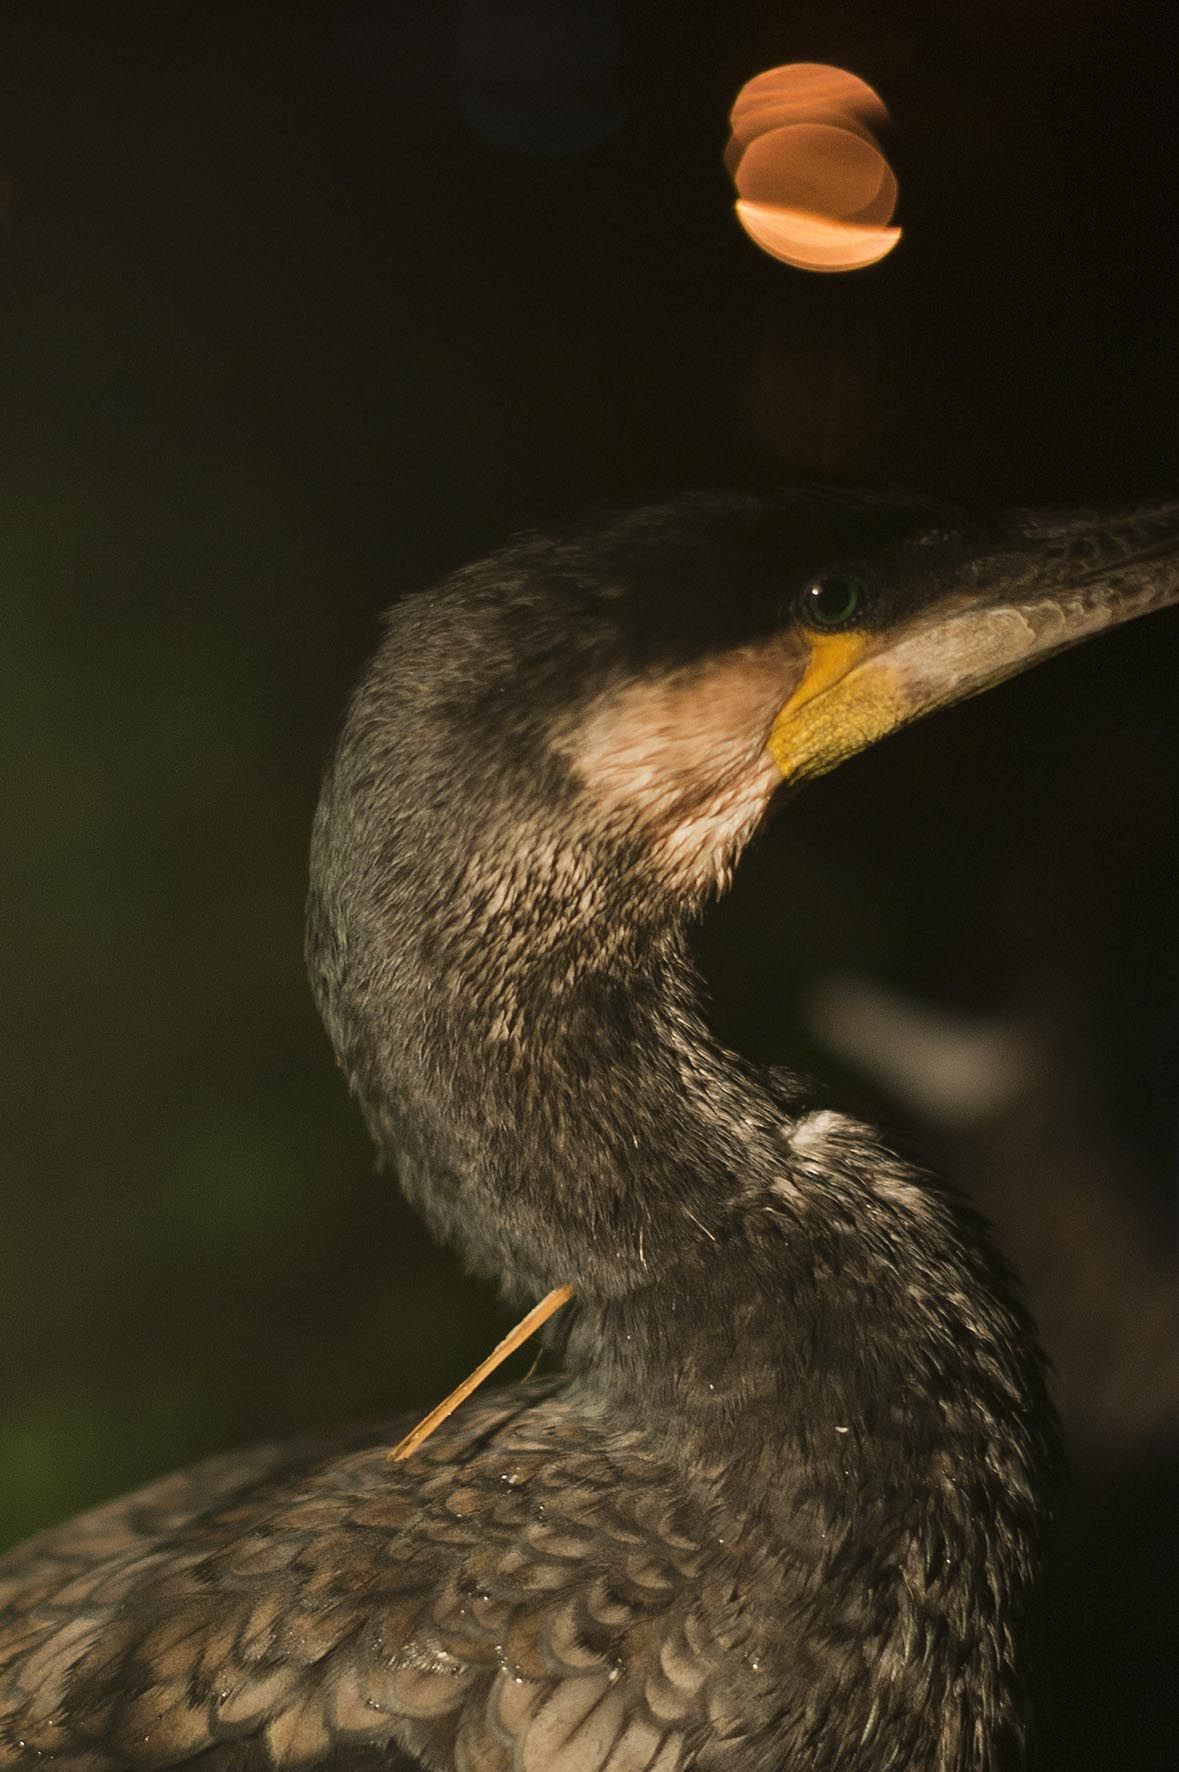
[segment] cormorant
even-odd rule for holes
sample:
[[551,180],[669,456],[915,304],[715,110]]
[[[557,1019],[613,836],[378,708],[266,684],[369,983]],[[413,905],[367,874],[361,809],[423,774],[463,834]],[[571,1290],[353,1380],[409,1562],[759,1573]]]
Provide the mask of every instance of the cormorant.
[[1028,1641],[1058,1474],[1056,1429],[1033,1330],[981,1225],[963,1204],[786,1073],[761,1071],[724,1048],[706,1026],[684,932],[730,872],[779,787],[815,776],[919,714],[977,691],[1097,630],[1179,598],[1179,504],[1113,516],[1011,513],[985,521],[932,503],[817,490],[681,499],[558,537],[528,536],[396,608],[344,722],[315,821],[307,949],[316,997],[378,1146],[435,1232],[520,1301],[567,1283],[577,1295],[557,1329],[562,1372],[475,1397],[404,1463],[386,1458],[396,1427],[219,1457],[45,1534],[0,1562],[0,1765],[78,1772],[133,1768],[461,1768],[463,1772],[995,1772],[1026,1757]]

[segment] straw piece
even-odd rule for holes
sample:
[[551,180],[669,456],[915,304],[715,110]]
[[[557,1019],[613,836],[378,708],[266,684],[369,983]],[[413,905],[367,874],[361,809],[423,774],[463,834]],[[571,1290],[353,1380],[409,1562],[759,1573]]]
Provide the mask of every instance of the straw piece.
[[430,1411],[388,1454],[389,1461],[404,1461],[426,1441],[441,1424],[518,1348],[574,1296],[574,1287],[566,1285],[552,1290],[499,1342],[489,1356],[441,1402]]

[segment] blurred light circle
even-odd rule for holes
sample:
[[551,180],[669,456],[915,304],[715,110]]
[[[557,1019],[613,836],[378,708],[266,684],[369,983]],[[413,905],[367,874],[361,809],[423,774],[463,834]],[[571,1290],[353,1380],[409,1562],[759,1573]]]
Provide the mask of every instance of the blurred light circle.
[[856,75],[824,64],[799,63],[765,71],[741,89],[731,113],[731,135],[724,159],[737,187],[737,217],[751,238],[770,255],[799,268],[820,271],[854,270],[879,261],[896,245],[902,230],[890,226],[898,195],[897,180],[871,129],[887,119],[887,112],[877,93]]
[[749,201],[811,211],[819,215],[877,225],[889,221],[896,207],[897,183],[882,152],[871,141],[829,124],[799,123],[769,131],[752,142],[741,160],[736,180],[739,197]]

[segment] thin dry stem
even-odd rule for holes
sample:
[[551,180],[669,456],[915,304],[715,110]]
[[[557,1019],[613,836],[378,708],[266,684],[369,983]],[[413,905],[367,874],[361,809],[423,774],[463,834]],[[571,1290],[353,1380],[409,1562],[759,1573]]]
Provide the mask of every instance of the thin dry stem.
[[566,1285],[552,1290],[498,1343],[489,1356],[441,1402],[430,1411],[388,1454],[390,1461],[401,1461],[407,1458],[425,1442],[432,1434],[504,1361],[574,1296],[574,1287]]

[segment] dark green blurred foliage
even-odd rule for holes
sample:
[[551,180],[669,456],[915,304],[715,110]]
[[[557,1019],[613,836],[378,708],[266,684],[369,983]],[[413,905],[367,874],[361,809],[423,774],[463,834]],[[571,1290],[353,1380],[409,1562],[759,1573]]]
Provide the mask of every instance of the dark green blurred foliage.
[[[419,1394],[406,1346],[429,1394],[477,1347],[479,1331],[431,1299],[450,1273],[376,1176],[307,997],[300,959],[305,835],[327,720],[317,732],[305,708],[318,697],[309,655],[293,658],[281,605],[306,606],[309,577],[296,514],[265,508],[281,491],[211,463],[206,482],[162,496],[117,485],[118,456],[108,479],[9,500],[3,573],[9,587],[1,691],[14,738],[6,778],[12,853],[2,881],[6,938],[5,1226],[2,1281],[4,1397],[0,1439],[6,1537],[221,1441],[374,1406],[393,1371],[386,1408]],[[130,544],[100,556],[115,521]]]
[[[309,1002],[300,957],[306,835],[331,726],[388,599],[522,525],[592,504],[794,465],[1030,501],[1174,490],[1179,459],[1175,335],[1179,265],[1157,225],[1178,194],[1172,108],[1136,13],[1110,24],[998,43],[972,8],[935,28],[917,8],[766,8],[629,8],[622,46],[623,128],[592,151],[533,159],[475,140],[447,99],[445,8],[220,9],[40,6],[9,13],[1,163],[16,191],[1,240],[0,702],[5,738],[3,1233],[0,1243],[0,1539],[6,1540],[213,1447],[329,1419],[429,1404],[481,1354],[500,1326],[493,1301],[428,1242],[372,1159]],[[722,1021],[746,1047],[830,1076],[837,1099],[891,1111],[812,1043],[791,1011],[797,988],[829,969],[858,968],[965,1009],[1047,1001],[1075,1028],[1086,1102],[1132,1173],[1160,1245],[1173,1235],[1176,1027],[1176,622],[1170,616],[1079,654],[881,749],[787,809],[701,941]],[[906,241],[890,261],[855,278],[807,278],[761,259],[733,224],[719,154],[736,85],[774,59],[837,55],[881,83],[894,108]]]

